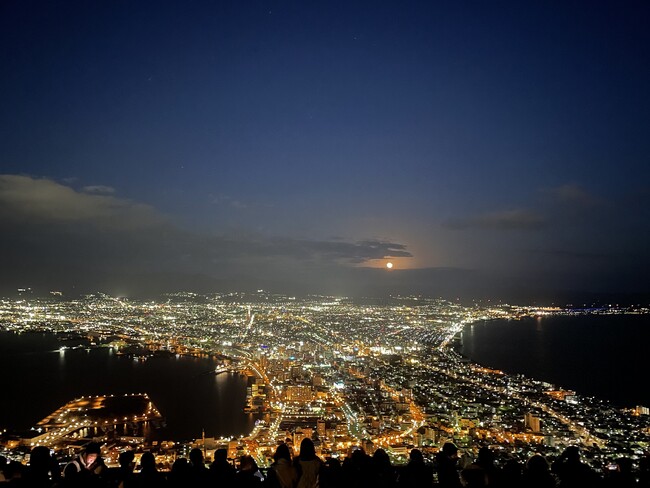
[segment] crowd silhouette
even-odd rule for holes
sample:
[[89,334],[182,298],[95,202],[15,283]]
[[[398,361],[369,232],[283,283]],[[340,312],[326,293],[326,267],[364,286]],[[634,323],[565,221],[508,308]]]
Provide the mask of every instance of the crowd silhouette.
[[542,454],[535,454],[523,465],[513,458],[498,464],[494,453],[487,447],[480,448],[476,459],[459,456],[459,449],[452,443],[445,443],[436,455],[433,463],[426,463],[421,450],[410,450],[408,463],[404,466],[394,466],[385,450],[377,449],[371,456],[359,448],[354,448],[342,463],[336,458],[320,459],[310,438],[301,441],[299,456],[292,456],[291,446],[284,443],[278,444],[270,468],[260,469],[253,457],[246,455],[239,458],[236,467],[229,460],[225,449],[215,450],[213,463],[207,466],[202,449],[191,449],[188,458],[178,458],[168,472],[160,472],[152,452],[142,453],[137,471],[133,450],[120,453],[118,468],[107,468],[101,456],[100,445],[91,442],[62,469],[47,447],[40,446],[33,448],[27,466],[0,456],[0,487],[53,488],[81,487],[98,488],[216,487],[221,488],[432,488],[436,487],[545,488],[595,487],[612,488],[650,488],[650,454],[641,459],[636,470],[631,459],[626,457],[615,458],[598,472],[582,461],[578,447],[572,445],[550,463]]

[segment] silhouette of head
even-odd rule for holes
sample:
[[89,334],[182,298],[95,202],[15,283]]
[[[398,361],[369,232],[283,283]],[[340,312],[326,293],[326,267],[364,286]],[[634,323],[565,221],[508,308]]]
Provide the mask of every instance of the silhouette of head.
[[240,458],[240,472],[253,473],[258,470],[258,466],[252,456],[245,455]]
[[171,470],[172,475],[179,476],[183,476],[188,471],[189,467],[188,460],[185,458],[178,458],[173,464]]
[[140,461],[141,467],[143,471],[151,470],[155,469],[156,464],[155,463],[155,458],[153,454],[148,451],[143,453]]
[[300,459],[308,460],[316,458],[315,447],[312,440],[308,438],[304,438],[301,442],[300,447]]
[[448,442],[443,445],[443,446],[441,450],[442,454],[447,457],[457,457],[458,449],[453,443],[449,442]]
[[276,462],[280,459],[287,459],[285,460],[291,461],[291,457],[289,449],[287,445],[283,443],[277,446],[275,453],[273,457]]
[[529,458],[526,464],[526,469],[529,473],[534,474],[540,474],[549,471],[549,465],[547,461],[541,454],[536,454]]
[[424,459],[422,453],[419,449],[412,449],[409,454],[409,458],[411,462],[423,463]]
[[224,448],[220,448],[215,451],[214,456],[214,462],[218,462],[220,463],[227,462],[227,449]]
[[366,455],[365,451],[361,448],[355,447],[352,451],[350,455],[350,461],[354,464],[355,464],[359,465],[365,461],[367,456]]
[[[30,456],[30,467],[32,470],[40,472],[45,471],[49,471],[50,467],[51,460],[50,449],[44,446],[37,446],[32,449]],[[4,463],[0,463],[1,468]]]
[[577,446],[570,446],[565,449],[564,453],[566,457],[566,459],[570,462],[579,462],[580,458],[580,454],[579,449]]
[[478,456],[478,461],[482,463],[488,464],[492,464],[494,462],[495,458],[494,453],[487,447],[483,447],[479,449]]
[[373,455],[373,462],[375,462],[377,466],[388,467],[390,466],[390,459],[388,455],[384,449],[378,448]]
[[128,467],[134,460],[134,452],[130,450],[128,450],[119,454],[118,461],[121,467]]
[[194,467],[202,466],[203,464],[203,454],[200,448],[193,448],[190,452],[189,456],[190,462]]

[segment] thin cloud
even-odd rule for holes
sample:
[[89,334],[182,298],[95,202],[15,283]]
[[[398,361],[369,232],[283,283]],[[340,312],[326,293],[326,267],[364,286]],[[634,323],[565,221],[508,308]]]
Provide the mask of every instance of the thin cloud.
[[97,194],[110,195],[115,193],[115,189],[113,187],[102,185],[88,185],[90,186],[85,186],[81,189],[84,193]]
[[274,208],[275,205],[269,202],[249,201],[242,200],[229,195],[221,194],[217,195],[209,194],[208,199],[209,203],[217,206],[228,207],[239,210],[252,209],[265,209]]
[[552,256],[560,258],[587,260],[608,260],[618,256],[613,253],[606,253],[588,252],[571,250],[551,249],[531,249],[526,252],[531,254],[535,254],[547,256]]
[[546,226],[547,222],[546,218],[538,213],[528,209],[516,209],[512,210],[486,213],[476,216],[468,217],[464,218],[450,219],[443,223],[444,227],[455,230],[463,230],[475,228],[479,229],[507,231],[520,230],[538,230]]
[[241,210],[250,208],[250,204],[237,199],[231,197],[227,195],[218,195],[211,198],[211,203],[215,205],[225,206]]
[[353,243],[334,241],[323,241],[319,242],[305,241],[297,241],[317,255],[329,259],[349,259],[355,262],[364,262],[369,260],[380,259],[391,257],[412,257],[412,254],[406,250],[406,246],[402,244],[378,241],[366,240]]
[[29,223],[80,223],[117,228],[131,228],[135,226],[147,226],[158,224],[164,220],[152,207],[107,195],[79,192],[69,187],[49,179],[15,175],[0,175],[0,217],[4,220],[18,220]]
[[373,260],[391,257],[413,257],[403,244],[375,241],[344,242],[338,241],[322,241],[279,238],[259,235],[257,236],[237,237],[225,236],[213,237],[199,247],[211,254],[213,261],[222,261],[232,259],[287,258],[291,260],[330,263],[361,263]]
[[590,207],[599,203],[599,199],[594,196],[577,184],[566,184],[557,187],[549,188],[543,190],[553,201],[558,203],[584,207]]
[[25,253],[62,264],[73,262],[79,269],[89,265],[107,268],[164,270],[171,269],[180,272],[209,272],[234,275],[245,268],[262,274],[281,265],[296,269],[303,265],[343,266],[388,257],[412,257],[404,244],[375,240],[365,240],[356,242],[307,240],[275,237],[259,234],[238,234],[211,235],[183,230],[150,206],[108,195],[94,194],[79,191],[52,180],[0,174],[0,225],[10,231],[3,244],[7,255],[19,256]]

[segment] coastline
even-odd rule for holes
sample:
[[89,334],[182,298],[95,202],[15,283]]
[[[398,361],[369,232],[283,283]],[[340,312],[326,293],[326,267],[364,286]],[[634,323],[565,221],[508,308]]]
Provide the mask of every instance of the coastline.
[[[479,320],[465,324],[448,345],[454,353],[468,361],[482,367],[497,369],[508,375],[522,375],[532,380],[542,382],[557,390],[575,391],[577,396],[605,401],[619,408],[632,408],[650,405],[650,401],[643,397],[638,385],[643,384],[633,379],[642,375],[641,370],[632,366],[632,361],[640,362],[639,356],[633,353],[632,346],[640,342],[630,339],[629,347],[622,350],[612,345],[614,338],[626,342],[625,324],[631,337],[640,324],[631,323],[638,318],[643,322],[650,322],[650,314],[588,315],[557,315],[540,317],[526,317],[519,320],[500,318]],[[618,325],[617,334],[599,334],[601,329],[606,330],[612,324]],[[471,336],[464,336],[470,327],[474,328]],[[625,389],[622,380],[631,385]],[[591,375],[584,375],[583,371],[590,371]],[[606,350],[609,355],[604,355],[600,350]],[[586,328],[589,335],[583,337]],[[539,358],[552,358],[543,361]],[[624,365],[626,370],[621,374]],[[514,338],[509,335],[515,333]]]
[[[213,374],[216,363],[213,359],[188,355],[153,355],[145,360],[137,356],[119,355],[109,348],[99,345],[84,347],[54,348],[56,332],[26,332],[19,334],[13,331],[0,331],[16,337],[15,341],[4,341],[3,348],[5,352],[18,343],[17,350],[0,358],[0,364],[8,363],[22,371],[21,377],[8,377],[7,382],[15,398],[29,398],[37,389],[44,400],[19,411],[6,404],[1,411],[3,428],[28,429],[55,410],[78,397],[111,393],[118,395],[127,393],[144,391],[150,395],[166,420],[162,434],[177,439],[194,439],[201,435],[202,428],[215,437],[247,434],[254,426],[251,415],[239,410],[224,409],[231,399],[236,398],[242,406],[246,397],[246,381],[238,374]],[[91,377],[72,383],[68,381],[80,368],[98,372]],[[180,391],[190,401],[181,401],[175,393]],[[31,343],[19,345],[23,338]],[[39,369],[37,362],[45,365]],[[221,415],[214,415],[214,411],[219,411]]]

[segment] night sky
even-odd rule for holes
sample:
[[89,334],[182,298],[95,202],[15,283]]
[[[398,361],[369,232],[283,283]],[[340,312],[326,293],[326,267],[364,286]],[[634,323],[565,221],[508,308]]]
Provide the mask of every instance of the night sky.
[[650,6],[646,1],[608,2],[319,1],[50,1],[4,0],[0,10],[0,292],[30,286],[39,291],[60,290],[72,294],[95,290],[127,296],[183,289],[199,291],[268,289],[275,292],[374,295],[403,293],[518,300],[554,300],[594,294],[650,294]]

